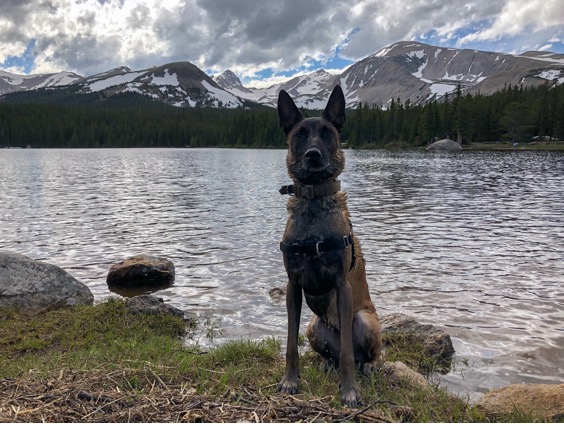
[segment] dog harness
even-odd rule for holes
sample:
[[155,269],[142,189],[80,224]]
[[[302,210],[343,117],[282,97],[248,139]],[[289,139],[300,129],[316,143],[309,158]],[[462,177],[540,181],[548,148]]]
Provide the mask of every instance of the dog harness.
[[303,254],[320,256],[325,252],[334,250],[345,249],[352,245],[354,251],[352,231],[349,235],[338,238],[321,240],[315,243],[302,244],[300,243],[290,243],[280,242],[280,249],[283,253],[292,254]]
[[[352,249],[352,260],[349,272],[353,269],[356,259],[353,236],[352,223],[350,223],[350,233],[340,238],[331,238],[318,241],[314,243],[290,243],[280,242],[280,249],[283,253],[299,255],[301,254],[319,256],[326,252],[334,250],[347,249],[350,245]],[[337,193],[341,187],[340,180],[319,185],[304,185],[294,184],[282,186],[279,192],[283,195],[287,194],[309,199]]]

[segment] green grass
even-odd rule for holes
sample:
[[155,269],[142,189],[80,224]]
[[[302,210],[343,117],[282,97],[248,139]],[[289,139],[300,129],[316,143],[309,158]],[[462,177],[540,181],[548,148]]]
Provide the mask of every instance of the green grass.
[[516,148],[513,147],[512,143],[500,141],[501,142],[473,143],[463,146],[463,150],[489,151],[514,151],[512,150],[521,151],[564,151],[564,142],[543,141],[525,142],[520,142]]
[[[197,332],[213,332],[215,323],[204,323],[204,328],[187,328],[181,318],[165,315],[131,314],[122,301],[114,299],[91,307],[78,307],[33,313],[13,310],[0,311],[0,379],[29,379],[49,381],[63,375],[72,375],[74,380],[86,380],[111,374],[111,385],[126,393],[152,393],[156,381],[167,387],[172,385],[189,386],[199,394],[219,398],[228,393],[239,394],[249,390],[274,398],[283,397],[275,389],[284,372],[284,362],[279,341],[274,339],[258,341],[245,340],[229,342],[204,354],[197,346],[188,347],[184,340]],[[483,422],[486,418],[463,399],[454,396],[441,388],[417,389],[388,379],[385,374],[377,373],[369,377],[358,376],[365,405],[376,408],[392,420],[400,419],[418,422]],[[313,401],[321,399],[332,408],[341,408],[338,392],[338,374],[336,370],[322,372],[319,356],[306,350],[300,361],[300,399]],[[419,356],[420,349],[406,342],[389,345],[385,353],[387,360],[402,360],[414,367],[431,371],[432,364]],[[533,421],[534,417],[513,414],[509,417],[496,417],[497,421]],[[99,384],[108,384],[102,377]]]

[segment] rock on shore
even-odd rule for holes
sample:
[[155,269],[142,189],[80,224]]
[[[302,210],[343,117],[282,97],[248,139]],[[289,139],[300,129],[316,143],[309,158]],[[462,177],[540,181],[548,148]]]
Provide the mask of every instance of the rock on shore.
[[[452,358],[455,352],[450,336],[445,332],[429,324],[420,324],[413,318],[407,315],[399,313],[393,313],[382,316],[380,322],[382,329],[382,335],[387,336],[392,340],[402,337],[408,337],[412,338],[414,343],[421,343],[425,350],[426,355],[436,361],[438,365],[442,365],[442,372],[448,372],[450,369]],[[386,342],[386,336],[383,341]]]
[[151,286],[160,287],[169,285],[173,283],[175,276],[175,269],[173,264],[170,260],[160,257],[145,255],[138,255],[126,259],[116,264],[112,265],[107,276],[107,284],[112,287],[121,287],[132,288],[142,286]]
[[430,144],[427,148],[427,150],[432,151],[462,151],[462,147],[460,144],[453,140],[447,139],[443,139]]
[[484,395],[476,404],[477,408],[489,416],[494,416],[516,412],[541,416],[545,419],[552,420],[559,422],[564,420],[564,384],[514,384],[509,386],[493,390]]
[[51,264],[36,260],[20,254],[0,251],[0,307],[29,308],[37,308],[81,305],[92,305],[94,298],[89,288],[77,280],[61,268]]

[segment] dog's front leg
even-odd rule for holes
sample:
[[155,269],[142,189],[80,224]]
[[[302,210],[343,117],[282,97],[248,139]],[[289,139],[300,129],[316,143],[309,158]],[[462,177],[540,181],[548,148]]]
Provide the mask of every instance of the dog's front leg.
[[340,342],[341,348],[339,360],[340,374],[340,387],[342,404],[355,409],[361,402],[361,397],[356,382],[355,373],[353,343],[352,325],[353,321],[353,295],[351,286],[347,280],[346,276],[343,276],[340,282],[336,285],[337,303],[339,317],[340,337]]
[[298,338],[302,301],[302,291],[300,286],[290,280],[287,285],[286,302],[288,318],[288,332],[286,358],[286,368],[285,375],[278,386],[278,390],[291,394],[295,394],[298,390],[299,368],[298,343]]

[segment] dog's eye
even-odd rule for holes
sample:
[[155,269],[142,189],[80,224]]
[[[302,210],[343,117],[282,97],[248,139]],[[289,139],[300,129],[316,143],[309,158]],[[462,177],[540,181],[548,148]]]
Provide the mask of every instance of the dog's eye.
[[334,133],[330,129],[326,128],[324,130],[323,128],[322,135],[323,139],[327,140],[329,141],[333,139]]
[[295,133],[295,137],[299,139],[303,139],[307,138],[308,134],[307,135],[307,130],[306,130],[303,128],[301,129]]

